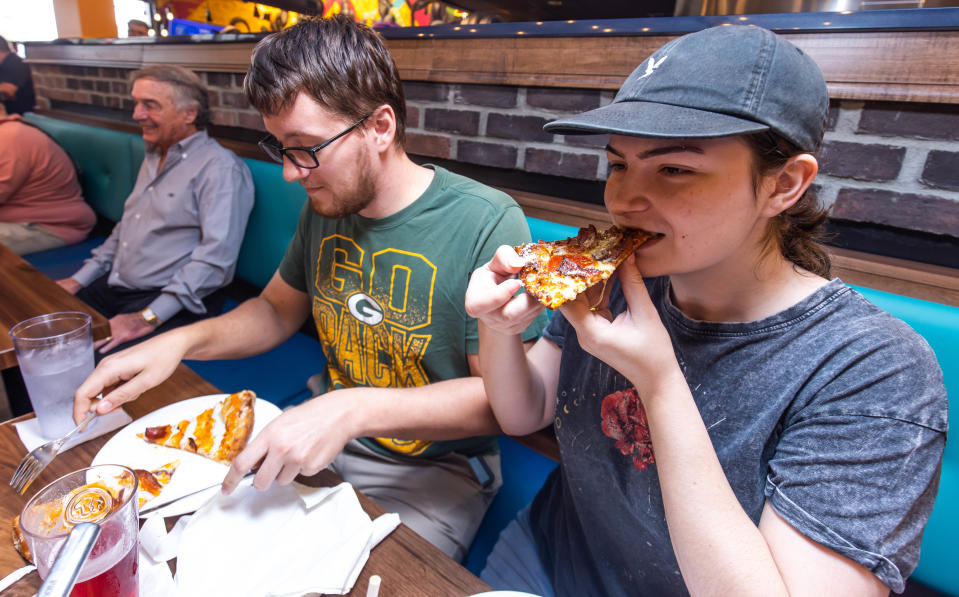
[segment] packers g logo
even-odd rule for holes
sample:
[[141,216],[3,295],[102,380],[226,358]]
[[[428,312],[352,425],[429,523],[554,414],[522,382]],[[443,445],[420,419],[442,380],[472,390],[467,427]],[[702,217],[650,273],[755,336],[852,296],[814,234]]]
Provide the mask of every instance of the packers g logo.
[[373,298],[366,294],[358,291],[347,299],[347,307],[352,316],[363,323],[374,326],[380,323],[384,318],[383,309]]

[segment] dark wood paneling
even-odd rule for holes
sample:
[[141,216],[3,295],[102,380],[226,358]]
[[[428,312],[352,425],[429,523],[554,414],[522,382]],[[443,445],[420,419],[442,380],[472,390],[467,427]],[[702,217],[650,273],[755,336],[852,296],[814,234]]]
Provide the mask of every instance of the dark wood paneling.
[[[386,40],[404,80],[421,81],[609,89],[615,90],[628,74],[651,52],[674,36],[644,36],[596,38],[525,38],[518,36],[511,38]],[[839,99],[959,103],[959,31],[921,31],[917,32],[796,33],[783,35],[815,59],[826,76],[832,98]],[[176,63],[201,71],[246,72],[253,43],[228,44],[98,45],[83,46],[30,44],[27,48],[27,60],[34,63],[135,68],[145,64]]]

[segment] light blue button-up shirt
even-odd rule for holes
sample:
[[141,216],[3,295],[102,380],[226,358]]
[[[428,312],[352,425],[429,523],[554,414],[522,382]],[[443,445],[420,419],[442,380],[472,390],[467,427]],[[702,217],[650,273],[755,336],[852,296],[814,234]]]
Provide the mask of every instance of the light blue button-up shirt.
[[149,306],[163,322],[184,308],[195,313],[205,313],[203,298],[231,281],[248,219],[254,203],[254,190],[250,170],[236,155],[209,137],[205,131],[200,131],[169,147],[161,169],[161,153],[148,145],[134,188],[124,205],[123,216],[108,238],[72,277],[85,287],[108,271],[110,286],[137,289],[162,289],[160,296]]

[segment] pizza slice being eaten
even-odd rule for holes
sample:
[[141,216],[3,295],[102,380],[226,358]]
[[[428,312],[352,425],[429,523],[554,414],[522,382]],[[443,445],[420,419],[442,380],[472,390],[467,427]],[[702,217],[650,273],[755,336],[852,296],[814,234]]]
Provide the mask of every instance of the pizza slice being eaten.
[[526,262],[518,274],[526,290],[548,308],[554,309],[576,297],[590,287],[608,279],[620,264],[642,244],[658,235],[641,230],[623,228],[615,226],[600,232],[592,225],[586,228],[581,228],[577,236],[561,240],[536,242],[515,247],[516,251]]
[[199,413],[195,417],[183,420],[178,423],[147,428],[137,436],[151,443],[196,453],[229,466],[238,453],[245,447],[251,436],[254,423],[254,405],[256,397],[252,391],[244,390],[228,396],[214,406]]
[[159,468],[151,471],[143,469],[133,469],[137,476],[138,480],[138,508],[142,508],[147,503],[159,495],[162,490],[170,481],[175,471],[179,464],[178,460],[166,464]]

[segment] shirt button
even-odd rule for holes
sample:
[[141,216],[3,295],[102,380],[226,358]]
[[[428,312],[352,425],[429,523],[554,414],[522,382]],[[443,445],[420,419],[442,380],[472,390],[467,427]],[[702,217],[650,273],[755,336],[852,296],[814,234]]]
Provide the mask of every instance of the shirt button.
[[127,247],[128,243],[127,242],[123,242],[122,245],[123,247]]
[[139,219],[140,218],[140,214],[136,214],[134,215],[135,219]]

